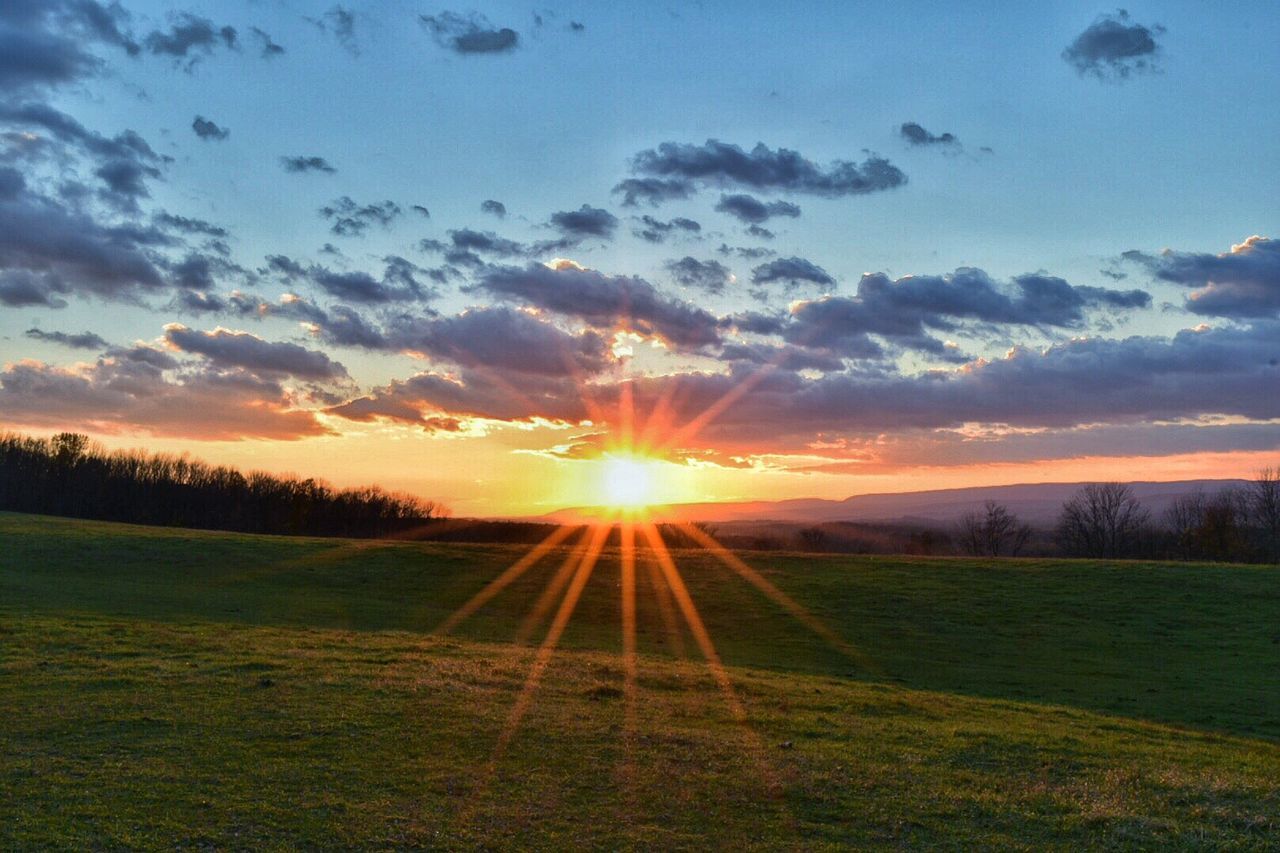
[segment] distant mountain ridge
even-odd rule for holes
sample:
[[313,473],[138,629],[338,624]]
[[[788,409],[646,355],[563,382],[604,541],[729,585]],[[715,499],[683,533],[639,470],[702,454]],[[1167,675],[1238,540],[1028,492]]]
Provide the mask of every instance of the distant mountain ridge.
[[[993,500],[1005,505],[1025,522],[1041,526],[1054,523],[1064,502],[1088,483],[1082,482],[1068,483],[1042,483],[859,495],[840,500],[810,498],[770,501],[678,504],[662,508],[657,514],[663,520],[727,522],[732,521],[779,521],[805,524],[841,521],[952,524],[968,511],[981,508],[985,501]],[[1210,494],[1224,488],[1246,486],[1249,481],[1238,479],[1204,479],[1161,482],[1138,481],[1129,483],[1136,497],[1157,517],[1180,497],[1199,491]],[[540,517],[549,521],[568,522],[597,515],[589,508],[568,508]]]

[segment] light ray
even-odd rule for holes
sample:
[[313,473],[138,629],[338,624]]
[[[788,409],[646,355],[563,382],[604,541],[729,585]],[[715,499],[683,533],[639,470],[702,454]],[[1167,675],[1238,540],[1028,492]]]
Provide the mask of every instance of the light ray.
[[[581,561],[548,631],[538,650],[537,655],[515,704],[499,737],[490,764],[495,766],[512,739],[529,707],[544,674],[551,661],[558,644],[597,562],[600,551],[598,547],[589,550],[586,558]],[[609,524],[602,524],[597,526],[608,531]]]
[[653,559],[644,562],[647,577],[664,626],[668,645],[673,655],[682,660],[687,659],[683,633],[675,615],[671,593]]
[[766,788],[772,796],[778,796],[782,788],[766,759],[763,743],[749,723],[745,709],[738,696],[693,600],[656,526],[647,521],[642,530],[664,574],[686,621],[727,704],[734,720],[740,727],[759,768]]
[[601,550],[608,533],[608,527],[604,525],[584,528],[583,536],[567,556],[518,628],[515,640],[516,645],[524,645],[543,620],[572,577],[583,562],[596,559]]
[[759,590],[838,651],[865,668],[871,668],[865,656],[762,575],[730,551],[711,535],[691,523],[680,523],[681,529],[743,579]]
[[556,528],[540,543],[486,586],[445,620],[433,633],[444,634],[450,631],[517,579],[549,551],[564,541],[579,527],[572,525],[565,525]]

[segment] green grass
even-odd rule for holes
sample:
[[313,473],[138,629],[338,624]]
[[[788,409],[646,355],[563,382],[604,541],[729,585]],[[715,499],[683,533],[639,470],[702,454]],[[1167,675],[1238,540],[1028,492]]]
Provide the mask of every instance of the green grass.
[[590,584],[525,722],[490,777],[485,767],[533,656],[509,641],[559,560],[554,554],[447,638],[428,632],[524,551],[520,547],[291,540],[0,514],[0,848],[697,847],[951,846],[957,848],[1280,848],[1280,567],[749,555],[746,559],[859,650],[856,662],[838,653],[704,554],[678,551],[677,560],[746,708],[750,728],[735,723],[688,636],[670,637],[641,572],[639,730],[629,749],[623,734],[616,555],[606,555]]

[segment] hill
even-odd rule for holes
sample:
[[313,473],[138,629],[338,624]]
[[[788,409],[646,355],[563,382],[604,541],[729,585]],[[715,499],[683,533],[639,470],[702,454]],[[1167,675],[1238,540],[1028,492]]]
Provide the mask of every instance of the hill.
[[[832,648],[702,552],[674,554],[745,710],[746,725],[736,722],[685,631],[668,632],[659,599],[642,579],[637,615],[641,659],[634,731],[624,713],[618,634],[618,555],[605,554],[511,746],[493,763],[494,745],[532,663],[532,650],[516,640],[525,615],[565,554],[555,551],[448,637],[428,632],[526,550],[507,546],[333,540],[200,532],[0,514],[0,712],[8,723],[0,759],[0,847],[91,847],[741,847],[949,846],[996,848],[1167,847],[1266,848],[1280,838],[1280,718],[1268,698],[1280,694],[1276,657],[1280,619],[1280,568],[1034,560],[997,561],[773,555],[749,558],[756,568],[856,649],[852,658]],[[653,560],[640,553],[641,579]]]
[[[775,501],[713,502],[670,505],[662,509],[662,518],[673,520],[723,522],[770,521],[810,524],[836,521],[953,524],[965,513],[981,508],[987,499],[1002,503],[1026,522],[1043,526],[1055,524],[1063,503],[1086,484],[1078,483],[1044,483],[859,495],[840,500],[829,500],[810,498]],[[1157,518],[1178,498],[1199,491],[1211,493],[1227,487],[1244,487],[1248,481],[1233,479],[1130,483],[1134,493]],[[550,513],[542,518],[568,523],[577,522],[593,514],[588,510],[573,508]]]

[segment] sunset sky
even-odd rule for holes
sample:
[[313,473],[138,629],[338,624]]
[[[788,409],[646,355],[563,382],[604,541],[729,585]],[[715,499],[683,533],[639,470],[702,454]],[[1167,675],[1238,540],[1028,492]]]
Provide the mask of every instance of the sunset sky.
[[[625,398],[634,400],[638,434],[656,408],[658,498],[668,501],[770,499],[1018,482],[1246,476],[1280,456],[1280,65],[1280,20],[1272,3],[1010,4],[978,16],[952,4],[600,3],[433,5],[410,3],[7,1],[0,5],[0,428],[33,433],[84,431],[111,447],[190,453],[214,463],[324,477],[340,485],[374,483],[445,502],[458,515],[534,514],[593,501]],[[711,407],[701,429],[681,429]]]

